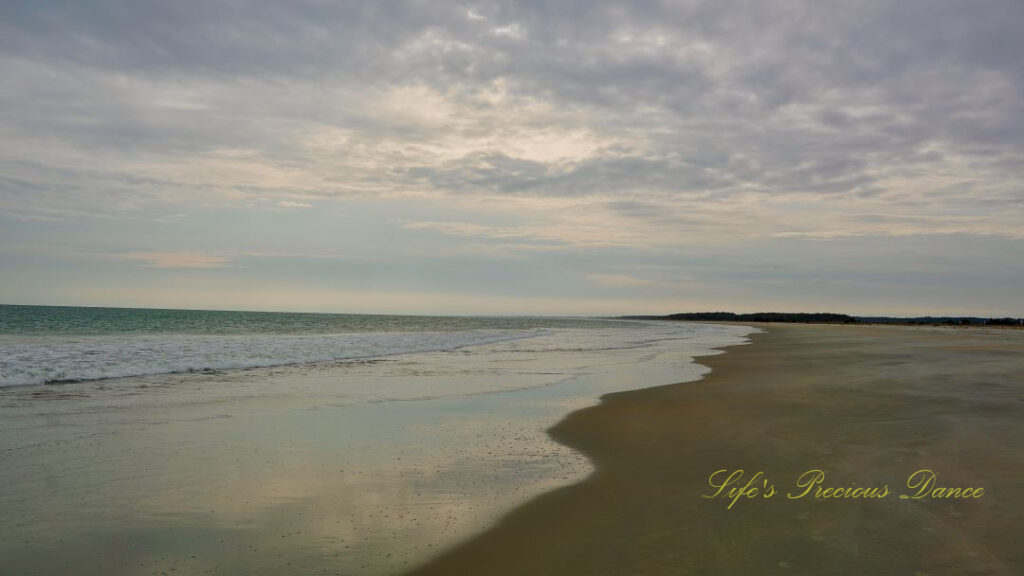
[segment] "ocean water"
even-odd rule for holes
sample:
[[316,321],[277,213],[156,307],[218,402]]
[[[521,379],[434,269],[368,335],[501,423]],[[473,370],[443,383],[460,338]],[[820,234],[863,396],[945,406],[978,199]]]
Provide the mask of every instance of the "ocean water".
[[444,317],[101,308],[23,306],[0,305],[0,387],[73,382],[159,374],[306,364],[444,350],[544,335],[554,328],[582,328],[595,325],[595,320],[519,318]]
[[752,329],[736,326],[592,319],[512,318],[447,318],[1,306],[0,315],[0,455],[0,574],[397,574],[488,527],[510,509],[543,492],[581,480],[593,471],[585,457],[550,440],[545,430],[573,410],[592,405],[604,393],[698,379],[707,371],[694,358],[743,342]]

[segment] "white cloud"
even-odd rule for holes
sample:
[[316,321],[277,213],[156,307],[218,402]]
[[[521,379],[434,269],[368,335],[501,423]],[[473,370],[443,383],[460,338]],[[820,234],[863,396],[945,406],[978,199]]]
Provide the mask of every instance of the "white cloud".
[[525,35],[525,31],[522,26],[516,23],[506,25],[497,27],[496,27],[491,30],[492,34],[499,37],[506,37],[518,40],[523,38]]
[[658,283],[651,280],[639,278],[634,276],[623,274],[587,274],[586,277],[590,280],[598,284],[608,286],[654,286]]
[[230,262],[228,258],[216,255],[197,252],[133,252],[122,255],[125,260],[139,262],[141,266],[149,268],[194,269],[219,268],[228,266]]

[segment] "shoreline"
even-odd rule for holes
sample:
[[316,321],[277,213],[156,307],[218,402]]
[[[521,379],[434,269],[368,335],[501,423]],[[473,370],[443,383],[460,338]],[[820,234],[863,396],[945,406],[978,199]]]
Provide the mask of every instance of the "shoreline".
[[[748,336],[750,344],[727,347],[726,353],[697,359],[712,371],[699,381],[605,394],[598,405],[573,412],[548,431],[555,440],[585,454],[596,471],[580,483],[546,493],[510,513],[490,529],[407,574],[715,574],[1015,574],[1024,567],[1013,536],[1023,531],[1024,497],[1015,490],[1024,474],[1024,381],[1024,340],[1017,331],[927,330],[901,326],[746,325],[765,330]],[[709,478],[715,471],[742,469],[791,494],[802,473],[819,468],[828,475],[821,485],[841,488],[886,486],[891,495],[885,499],[742,498],[729,508],[730,500],[700,497],[713,493]],[[899,499],[912,472],[932,469],[942,486],[984,487],[984,496],[974,499]]]

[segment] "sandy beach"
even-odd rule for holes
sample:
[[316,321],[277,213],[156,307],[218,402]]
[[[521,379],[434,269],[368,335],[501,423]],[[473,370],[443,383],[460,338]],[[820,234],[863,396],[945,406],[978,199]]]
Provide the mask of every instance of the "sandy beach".
[[[730,348],[726,354],[699,360],[713,369],[702,381],[606,395],[600,405],[574,412],[550,431],[555,439],[586,454],[597,470],[581,483],[550,492],[513,511],[496,526],[412,573],[418,576],[468,574],[562,575],[769,574],[943,575],[1024,573],[1020,537],[1024,530],[1024,331],[1004,330],[772,324],[749,345]],[[737,486],[755,488],[734,499],[710,485],[742,469]],[[816,469],[825,475],[809,494],[798,483],[801,476]],[[907,487],[922,481],[921,469],[935,473],[934,484]],[[841,488],[824,494],[853,496],[827,499],[816,489]],[[945,498],[953,487],[958,498]]]

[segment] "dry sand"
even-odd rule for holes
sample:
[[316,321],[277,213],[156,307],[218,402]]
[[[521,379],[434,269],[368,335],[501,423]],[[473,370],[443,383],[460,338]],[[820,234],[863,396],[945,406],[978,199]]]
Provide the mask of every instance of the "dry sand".
[[[1024,344],[1024,331],[891,327],[767,325],[751,345],[731,348],[725,355],[701,359],[714,370],[702,381],[607,395],[600,405],[573,413],[550,431],[554,438],[590,456],[598,469],[587,481],[543,495],[510,514],[493,529],[452,550],[414,573],[418,575],[525,575],[800,574],[903,575],[1024,574]],[[772,498],[740,499],[729,509],[728,498],[707,499],[710,475],[720,469],[743,469],[747,477],[761,470],[777,491]],[[826,471],[825,486],[888,487],[889,496],[877,499],[789,499],[799,475],[814,468]],[[909,475],[920,469],[934,470],[941,486],[982,487],[985,495],[970,499],[901,499]]]

